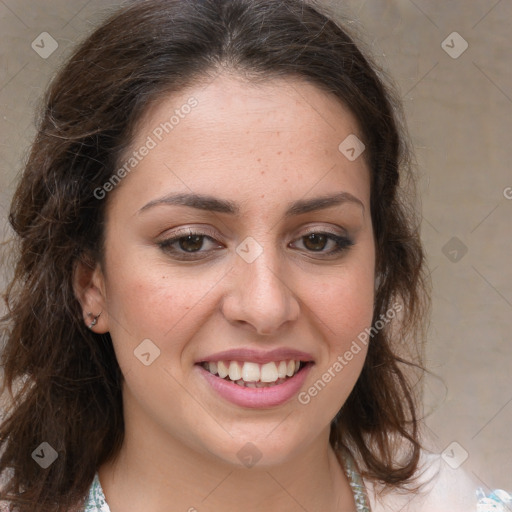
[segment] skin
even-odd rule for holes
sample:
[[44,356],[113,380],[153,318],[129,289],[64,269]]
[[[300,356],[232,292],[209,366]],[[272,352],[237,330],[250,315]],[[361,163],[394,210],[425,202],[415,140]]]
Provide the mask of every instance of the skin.
[[[139,127],[133,149],[140,148],[154,129],[192,96],[199,102],[108,196],[104,264],[90,270],[80,265],[75,277],[87,325],[92,319],[87,313],[102,313],[93,329],[98,333],[110,332],[125,381],[123,387],[126,435],[119,457],[99,468],[100,480],[112,512],[188,510],[228,512],[238,510],[294,511],[299,510],[353,511],[356,507],[345,475],[328,441],[330,422],[342,406],[360,374],[366,352],[365,347],[305,406],[295,398],[280,406],[263,409],[242,408],[223,399],[196,375],[194,363],[202,357],[233,348],[271,349],[288,346],[311,354],[315,362],[302,389],[308,390],[371,322],[374,297],[375,248],[370,213],[370,175],[363,156],[350,162],[337,148],[349,134],[361,134],[354,117],[338,99],[299,79],[274,79],[255,86],[225,73],[206,86],[202,84],[163,99],[148,110]],[[161,204],[141,210],[145,205],[169,193],[202,193],[237,202],[241,212],[237,216],[176,205]],[[178,243],[174,253],[163,250],[157,243],[176,234],[179,227],[208,231],[198,258],[189,262],[177,259]],[[283,213],[290,202],[346,191],[360,200],[285,218]],[[326,232],[349,236],[355,245],[333,256],[328,254],[336,245],[330,240],[320,252],[313,251],[303,236]],[[249,235],[257,241],[264,251],[250,264],[239,256],[235,250]],[[151,339],[161,354],[147,367],[133,353],[143,339]],[[243,467],[236,453],[250,441],[263,456],[252,468]]]

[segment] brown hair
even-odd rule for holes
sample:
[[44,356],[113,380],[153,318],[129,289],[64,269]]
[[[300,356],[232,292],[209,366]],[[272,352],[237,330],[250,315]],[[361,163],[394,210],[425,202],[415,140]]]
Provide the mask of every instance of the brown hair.
[[[355,115],[363,135],[371,178],[371,212],[377,251],[376,272],[380,282],[375,297],[374,324],[399,300],[404,306],[402,318],[391,321],[373,335],[362,372],[348,399],[332,423],[330,442],[336,449],[349,448],[366,477],[393,487],[409,482],[417,467],[420,450],[415,392],[403,364],[420,366],[429,296],[417,215],[408,204],[413,195],[410,155],[398,105],[376,66],[363,56],[353,40],[325,8],[298,0],[150,0],[133,2],[106,21],[83,42],[53,80],[45,96],[37,134],[12,203],[9,220],[17,236],[19,254],[14,277],[5,294],[8,314],[2,319],[4,386],[12,396],[0,429],[0,471],[6,480],[0,495],[22,510],[68,510],[84,497],[98,467],[120,450],[124,432],[120,371],[109,334],[97,335],[84,326],[81,308],[73,290],[73,269],[79,257],[101,262],[106,199],[98,199],[93,192],[111,178],[136,131],[136,126],[151,103],[226,69],[250,80],[297,76],[337,96]],[[58,452],[58,459],[44,471],[32,460],[31,453],[45,440]],[[416,363],[405,361],[397,350],[404,342],[414,349]],[[405,441],[409,448],[404,459],[397,463],[397,441]]]

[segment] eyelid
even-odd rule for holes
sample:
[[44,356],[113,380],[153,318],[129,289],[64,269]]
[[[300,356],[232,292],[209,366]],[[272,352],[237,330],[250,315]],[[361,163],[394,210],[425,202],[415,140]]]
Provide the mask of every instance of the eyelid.
[[334,235],[334,236],[349,237],[349,235],[346,229],[340,228],[338,232],[335,229],[323,226],[311,225],[309,229],[304,232],[301,231],[299,237],[306,236],[313,233],[322,233]]
[[207,226],[198,225],[193,227],[182,227],[178,228],[174,231],[170,232],[166,231],[159,243],[165,242],[170,239],[173,239],[191,235],[202,235],[210,237],[216,241],[221,242],[222,237],[217,231],[213,230]]

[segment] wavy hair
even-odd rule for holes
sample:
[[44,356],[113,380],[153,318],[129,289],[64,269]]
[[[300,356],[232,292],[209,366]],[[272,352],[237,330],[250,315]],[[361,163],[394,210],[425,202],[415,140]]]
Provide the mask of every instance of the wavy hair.
[[[107,182],[119,165],[147,108],[162,98],[228,70],[250,81],[287,77],[299,77],[336,96],[356,117],[367,149],[365,153],[371,176],[371,211],[376,247],[376,273],[379,283],[375,297],[374,324],[398,301],[403,305],[401,317],[393,319],[372,336],[362,372],[350,396],[331,424],[330,444],[337,450],[348,449],[357,461],[363,476],[392,489],[411,481],[418,464],[421,449],[416,388],[408,372],[411,366],[421,370],[425,322],[430,305],[429,285],[419,233],[419,217],[412,203],[415,196],[410,146],[397,97],[380,69],[362,53],[337,16],[315,2],[299,0],[150,0],[132,2],[107,19],[82,42],[55,76],[43,99],[36,136],[12,202],[9,218],[16,244],[14,276],[5,292],[6,314],[2,319],[4,413],[0,429],[0,473],[5,481],[0,496],[19,511],[48,510],[61,512],[80,506],[98,467],[117,454],[123,442],[124,430],[121,389],[122,377],[109,334],[99,335],[87,329],[73,287],[73,271],[79,258],[92,264],[102,261],[105,211],[108,198],[98,199],[93,192]],[[52,445],[59,457],[48,469],[42,470],[31,455],[44,441]],[[409,447],[398,460],[398,445]]]

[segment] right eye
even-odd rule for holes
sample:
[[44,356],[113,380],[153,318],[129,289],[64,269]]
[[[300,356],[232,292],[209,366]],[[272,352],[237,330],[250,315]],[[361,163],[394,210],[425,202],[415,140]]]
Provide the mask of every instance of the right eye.
[[[179,259],[200,259],[212,252],[212,249],[204,251],[202,249],[206,239],[217,248],[223,248],[212,236],[202,232],[197,232],[191,229],[189,229],[184,231],[176,233],[174,236],[158,242],[158,246],[165,252],[175,256]],[[200,258],[193,256],[195,254],[201,255]]]

